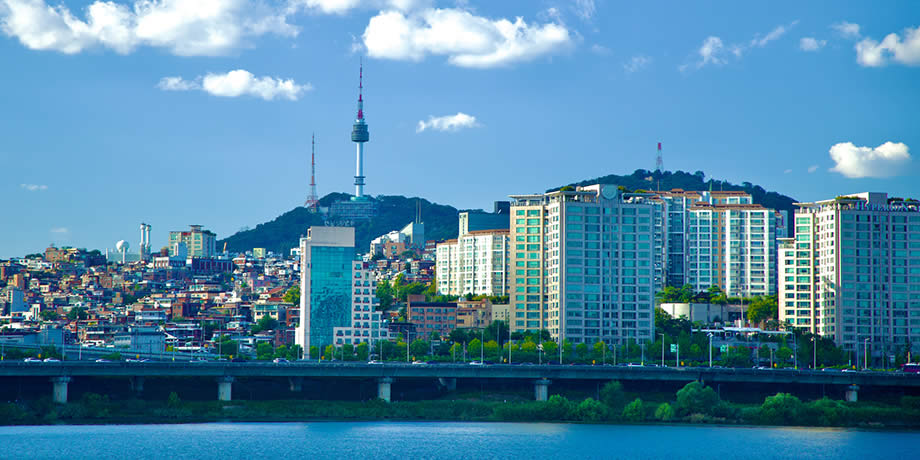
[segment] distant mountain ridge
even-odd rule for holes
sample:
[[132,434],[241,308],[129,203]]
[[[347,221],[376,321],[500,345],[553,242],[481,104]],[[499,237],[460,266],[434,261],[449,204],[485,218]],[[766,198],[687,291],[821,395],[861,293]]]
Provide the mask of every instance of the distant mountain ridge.
[[[360,222],[355,225],[356,244],[360,251],[366,251],[372,239],[394,230],[398,230],[415,219],[418,202],[421,201],[421,214],[428,240],[445,240],[457,237],[459,209],[446,205],[436,204],[422,198],[398,196],[377,196],[380,207],[380,214],[371,221]],[[620,185],[633,190],[670,189],[744,191],[751,194],[754,202],[769,208],[790,211],[791,216],[794,209],[794,199],[776,192],[767,191],[760,186],[745,182],[740,185],[720,180],[706,180],[704,172],[689,173],[681,171],[654,172],[640,169],[629,175],[608,175],[567,185],[586,185],[601,183]],[[244,252],[256,247],[262,247],[280,254],[286,254],[290,249],[298,246],[300,238],[310,226],[325,226],[322,215],[311,212],[303,207],[297,207],[268,222],[258,224],[255,228],[244,230],[218,242],[218,248],[222,248],[225,241],[230,252]],[[350,195],[343,193],[332,193],[320,199],[320,206],[327,207],[335,202],[349,199]]]

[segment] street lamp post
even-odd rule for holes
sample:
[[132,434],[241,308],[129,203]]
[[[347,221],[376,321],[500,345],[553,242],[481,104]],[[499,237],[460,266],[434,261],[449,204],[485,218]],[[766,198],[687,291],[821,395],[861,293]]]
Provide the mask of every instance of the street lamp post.
[[709,341],[709,366],[711,369],[712,365],[712,342],[713,334],[714,333],[710,332],[706,335],[708,335]]
[[816,336],[812,336],[813,346],[813,369],[816,369],[816,356],[817,344],[817,340]]
[[484,363],[484,330],[485,329],[481,328],[481,339],[480,346],[481,356],[480,363]]
[[658,335],[660,335],[662,339],[661,352],[661,366],[664,367],[665,362],[665,335],[666,334],[662,333]]
[[538,353],[538,364],[541,365],[542,365],[542,357],[543,349],[543,345],[542,343],[537,345]]

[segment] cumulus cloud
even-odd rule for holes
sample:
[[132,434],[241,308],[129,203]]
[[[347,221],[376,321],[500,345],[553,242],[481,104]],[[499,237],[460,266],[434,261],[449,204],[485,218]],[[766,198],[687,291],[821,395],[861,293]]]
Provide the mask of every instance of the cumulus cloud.
[[47,185],[33,184],[20,184],[21,188],[31,192],[40,191],[44,191],[48,189]]
[[628,73],[633,73],[640,70],[644,68],[652,62],[652,58],[648,56],[640,55],[631,58],[628,62],[624,63],[624,70]]
[[802,51],[810,52],[817,51],[824,47],[828,41],[824,40],[819,40],[815,38],[811,37],[805,37],[800,39],[800,43],[799,46]]
[[91,48],[107,48],[121,54],[129,54],[141,45],[166,49],[173,54],[182,56],[223,55],[247,45],[249,39],[268,34],[284,36],[296,36],[299,30],[286,22],[287,10],[262,0],[134,0],[131,6],[113,1],[95,1],[86,7],[82,19],[63,5],[51,6],[44,0],[0,0],[0,28],[6,35],[17,38],[24,46],[36,50],[50,50],[68,54],[75,54]]
[[829,26],[834,30],[841,36],[845,38],[849,38],[851,39],[860,37],[860,25],[843,21],[843,22],[832,24],[834,25]]
[[69,229],[65,227],[56,227],[58,228],[53,228],[49,231],[52,233],[60,234],[64,234],[69,233]]
[[836,164],[831,170],[840,173],[849,178],[861,178],[866,177],[881,178],[895,176],[904,172],[905,168],[912,160],[908,146],[903,143],[886,142],[878,147],[858,147],[850,142],[834,144],[829,151],[831,158]]
[[181,91],[200,90],[215,96],[225,97],[254,96],[270,101],[276,98],[296,101],[304,92],[312,90],[312,84],[298,84],[292,79],[284,79],[269,77],[257,77],[245,70],[239,69],[222,74],[211,73],[193,80],[186,80],[181,77],[163,77],[156,86],[160,89],[167,91]]
[[789,174],[793,172],[793,170],[791,169],[785,169],[784,172],[784,174]]
[[819,166],[817,165],[813,165],[809,167],[808,166],[807,171],[808,173],[812,173],[816,172],[819,168]]
[[920,26],[912,29],[907,27],[903,32],[903,39],[899,34],[893,33],[889,34],[880,43],[870,38],[866,38],[856,44],[857,61],[860,65],[870,67],[879,67],[887,65],[890,58],[898,63],[910,66],[920,66]]
[[419,61],[430,55],[446,55],[451,65],[473,68],[487,68],[503,66],[561,52],[572,45],[573,39],[569,31],[561,23],[552,22],[541,25],[529,25],[520,16],[513,21],[505,19],[494,20],[474,15],[468,11],[457,9],[425,9],[419,12],[407,14],[399,11],[382,11],[371,19],[362,36],[363,42],[369,56],[381,59],[408,60]]
[[480,126],[475,116],[469,115],[459,111],[457,114],[438,117],[430,116],[427,121],[419,121],[415,132],[420,133],[429,129],[434,130],[448,132],[454,132],[466,128],[476,127]]

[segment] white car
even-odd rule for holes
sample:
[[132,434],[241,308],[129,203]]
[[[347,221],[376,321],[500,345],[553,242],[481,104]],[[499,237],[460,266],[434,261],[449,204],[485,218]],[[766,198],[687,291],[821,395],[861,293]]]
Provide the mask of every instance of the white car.
[[46,358],[42,361],[45,362],[60,362],[60,360],[55,358]]
[[275,358],[274,360],[273,358],[273,363],[280,364],[289,364],[290,362],[290,361],[284,358]]
[[480,361],[473,361],[468,364],[470,365],[476,366],[480,366],[484,365],[484,363]]
[[37,358],[29,357],[30,358],[26,358],[22,361],[27,362],[42,362],[42,360]]
[[376,365],[383,364],[380,361],[376,360],[371,360],[367,362],[367,364],[372,365]]

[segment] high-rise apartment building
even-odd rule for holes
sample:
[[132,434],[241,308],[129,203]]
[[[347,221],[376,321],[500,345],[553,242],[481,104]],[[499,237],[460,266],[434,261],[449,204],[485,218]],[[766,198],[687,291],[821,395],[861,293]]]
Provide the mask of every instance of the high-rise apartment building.
[[509,251],[508,212],[507,202],[495,202],[495,213],[472,212],[461,212],[458,216],[458,238],[436,244],[436,274],[437,286],[439,294],[462,296],[466,294],[496,296],[508,295]]
[[437,244],[436,261],[436,277],[438,292],[442,294],[461,296],[468,294],[478,295],[499,296],[508,295],[509,282],[508,278],[509,262],[509,230],[478,230],[460,235],[458,239]]
[[839,345],[860,355],[867,349],[875,358],[899,352],[908,343],[920,342],[920,202],[888,197],[886,193],[861,193],[812,203],[799,203],[794,217],[795,237],[781,240],[779,251],[779,315],[781,321],[833,339]]
[[676,189],[670,191],[647,192],[642,195],[653,198],[659,208],[655,225],[655,248],[656,292],[666,285],[679,286],[690,284],[698,292],[716,285],[734,297],[776,294],[776,238],[785,236],[785,213],[754,204],[751,195],[738,191],[687,191]]
[[170,256],[176,257],[178,254],[172,249],[178,247],[177,243],[185,243],[188,257],[201,258],[211,258],[215,257],[217,253],[216,246],[216,235],[212,232],[208,230],[202,230],[202,225],[191,225],[189,231],[174,231],[170,232],[169,240]]
[[600,184],[533,195],[512,195],[510,232],[511,288],[511,326],[513,331],[548,329],[554,340],[578,343],[591,343],[601,340],[608,344],[650,340],[654,329],[654,254],[653,250],[654,224],[659,209],[647,195],[623,195],[617,186]]
[[303,348],[306,359],[317,358],[311,355],[311,346],[317,346],[321,352],[324,346],[334,344],[335,328],[350,326],[353,312],[353,289],[357,288],[353,283],[355,260],[354,227],[311,227],[300,241],[301,257],[301,276],[300,323],[296,331],[295,342]]
[[367,343],[373,347],[378,340],[388,340],[388,330],[382,318],[383,313],[375,310],[379,302],[375,295],[376,285],[373,272],[367,262],[359,261],[352,261],[353,270],[352,281],[353,290],[352,295],[352,307],[350,317],[350,325],[341,327],[334,327],[335,345],[351,344],[356,345],[362,343]]

